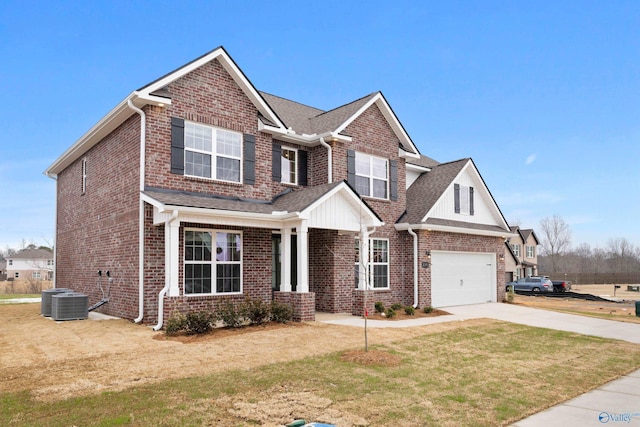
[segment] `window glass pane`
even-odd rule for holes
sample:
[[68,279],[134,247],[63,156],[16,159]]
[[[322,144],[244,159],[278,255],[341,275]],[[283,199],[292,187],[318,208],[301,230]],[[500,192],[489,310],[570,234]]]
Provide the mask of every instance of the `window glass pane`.
[[216,267],[216,293],[240,292],[240,264],[218,264]]
[[207,294],[211,293],[211,264],[185,264],[185,294]]
[[356,163],[355,161],[356,171],[355,169],[356,174],[361,175],[370,176],[370,156],[365,155],[360,153],[356,153]]
[[372,158],[372,167],[373,177],[385,180],[387,179],[387,163],[386,159]]
[[374,197],[381,198],[387,198],[387,182],[381,180],[373,179],[373,192],[372,196]]
[[388,274],[388,265],[374,265],[373,272],[373,288],[384,288],[388,287],[388,280],[387,282]]
[[470,212],[469,192],[469,187],[460,185],[459,189],[460,199],[460,213],[463,214],[469,214]]
[[212,238],[211,233],[207,232],[186,230],[185,235],[185,261],[211,261],[211,240]]
[[296,183],[296,151],[292,150],[283,149],[281,159],[281,174],[282,182],[287,183]]
[[237,182],[240,182],[240,162],[239,160],[221,157],[217,157],[216,166],[216,178],[222,180]]
[[206,154],[189,151],[185,149],[185,174],[187,175],[211,178],[211,156]]
[[216,132],[216,154],[221,155],[234,157],[239,158],[241,157],[241,135],[236,133],[229,132],[218,129]]
[[241,236],[237,233],[232,233],[218,232],[216,235],[216,261],[224,261],[239,262],[241,259]]
[[372,240],[372,249],[373,257],[372,261],[376,263],[388,263],[388,251],[387,247],[388,243],[386,240]]
[[365,177],[356,176],[356,192],[361,195],[364,196],[369,196],[370,194],[369,186],[370,184],[369,178]]
[[208,127],[193,124],[187,122],[185,125],[185,147],[188,148],[210,152],[212,151],[212,129]]

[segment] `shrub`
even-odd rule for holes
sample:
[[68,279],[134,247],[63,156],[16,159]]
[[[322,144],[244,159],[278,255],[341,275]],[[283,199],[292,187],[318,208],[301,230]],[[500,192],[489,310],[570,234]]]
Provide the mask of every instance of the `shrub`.
[[514,286],[512,285],[511,285],[507,287],[506,297],[505,301],[508,303],[513,303],[515,294]]
[[186,330],[186,316],[179,312],[174,312],[167,320],[164,325],[164,330],[166,335],[170,336],[174,336],[180,334]]
[[424,306],[423,312],[427,314],[431,313],[433,311],[433,307],[431,306],[426,306],[425,308]]
[[403,307],[403,305],[399,303],[395,303],[391,305],[391,307],[394,311],[398,311],[402,309]]
[[415,310],[413,306],[406,306],[404,309],[405,313],[408,315],[415,315]]
[[386,317],[389,318],[393,318],[396,314],[395,310],[391,307],[386,309]]
[[384,306],[384,305],[381,301],[377,301],[374,306],[377,313],[383,313],[385,309]]
[[278,323],[286,323],[292,320],[293,316],[293,308],[288,304],[282,303],[277,301],[273,301],[271,305],[271,319]]
[[216,319],[221,321],[224,326],[228,327],[235,328],[243,326],[246,320],[246,309],[243,304],[237,307],[231,300],[225,300],[221,305],[216,315]]
[[209,332],[213,327],[212,323],[214,318],[210,312],[204,311],[198,311],[196,312],[189,312],[185,317],[185,327],[187,335],[191,335],[202,334]]
[[270,320],[271,310],[269,304],[265,303],[262,299],[252,299],[247,297],[244,303],[247,317],[251,324],[262,325]]

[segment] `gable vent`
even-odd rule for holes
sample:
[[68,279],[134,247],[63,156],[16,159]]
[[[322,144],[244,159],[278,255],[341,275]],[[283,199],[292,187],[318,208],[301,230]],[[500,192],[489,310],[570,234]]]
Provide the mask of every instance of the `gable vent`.
[[41,300],[41,315],[47,317],[51,317],[52,297],[55,295],[62,293],[72,292],[72,290],[67,288],[53,288],[51,289],[47,289],[42,291]]
[[68,292],[66,293],[62,293],[52,296],[52,302],[51,315],[52,319],[57,321],[62,320],[73,320],[88,319],[88,296],[84,294],[72,292]]

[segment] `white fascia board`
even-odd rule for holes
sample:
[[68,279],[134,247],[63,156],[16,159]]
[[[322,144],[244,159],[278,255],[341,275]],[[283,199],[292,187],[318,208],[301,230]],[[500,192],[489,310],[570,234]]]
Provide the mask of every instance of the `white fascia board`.
[[433,169],[427,167],[406,163],[406,169],[409,170],[415,171],[421,173],[429,172]]
[[267,104],[244,74],[221,46],[208,54],[188,64],[164,77],[141,90],[140,93],[150,94],[160,89],[211,61],[217,59],[238,85],[245,94],[262,114],[281,129],[285,130],[285,127],[273,110]]
[[376,103],[389,124],[396,135],[404,145],[406,145],[412,148],[414,153],[419,156],[419,152],[402,126],[394,113],[380,92],[379,92],[374,96],[355,113],[341,125],[332,132],[338,134],[341,132],[358,117],[365,111],[375,103]]
[[405,150],[400,147],[399,146],[398,153],[399,157],[402,158],[413,158],[418,159],[420,158],[420,154],[416,152],[417,153],[412,153]]
[[495,231],[451,226],[428,224],[414,224],[403,223],[394,225],[397,231],[405,231],[410,228],[415,231],[420,230],[444,232],[460,234],[464,234],[503,238],[505,239],[514,235],[514,234],[509,231]]
[[286,142],[289,142],[306,146],[315,146],[320,144],[320,138],[324,138],[329,141],[338,141],[347,143],[352,142],[352,137],[338,134],[334,132],[327,132],[320,134],[298,134],[294,131],[290,130],[285,130],[265,124],[259,120],[259,130],[270,134],[274,136],[279,140]]

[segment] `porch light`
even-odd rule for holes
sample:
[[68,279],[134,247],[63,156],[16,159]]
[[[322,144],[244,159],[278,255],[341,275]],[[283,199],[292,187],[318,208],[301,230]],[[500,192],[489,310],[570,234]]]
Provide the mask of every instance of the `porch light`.
[[429,250],[427,250],[425,254],[426,254],[427,258],[430,259],[431,257],[431,251]]
[[499,253],[499,259],[500,261],[504,261],[505,257],[504,253],[500,252],[502,253]]

